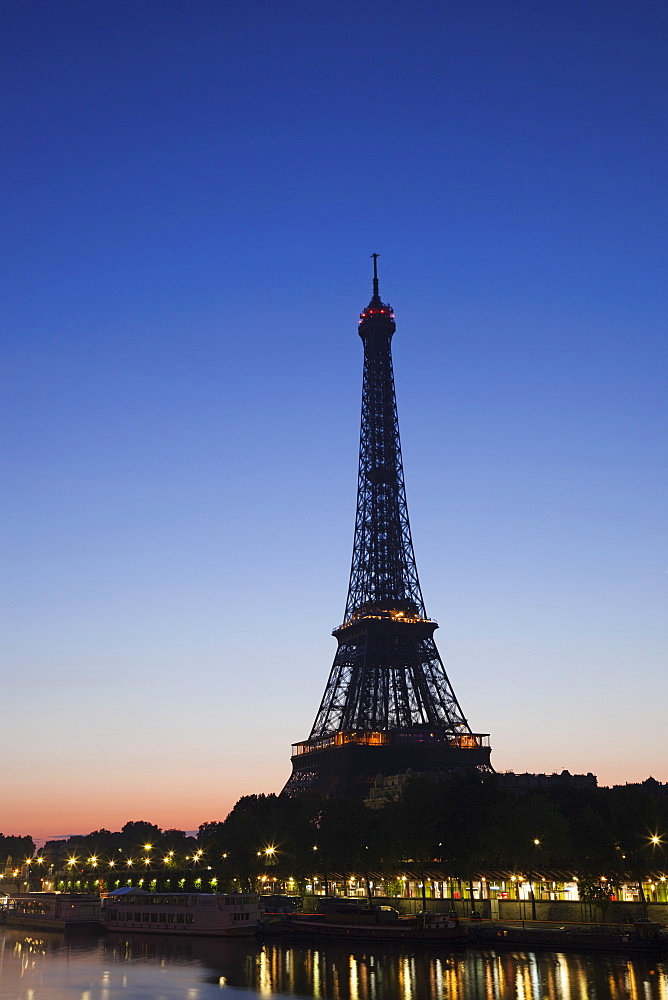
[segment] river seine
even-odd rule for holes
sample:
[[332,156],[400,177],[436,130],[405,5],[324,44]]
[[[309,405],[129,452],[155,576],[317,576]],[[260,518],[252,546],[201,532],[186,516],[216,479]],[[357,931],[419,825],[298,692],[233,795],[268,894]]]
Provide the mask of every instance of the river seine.
[[293,997],[341,1000],[575,1000],[668,1000],[668,962],[642,957],[467,949],[455,953],[436,948],[325,945],[309,946],[248,939],[156,939],[147,935],[110,934],[94,931],[60,933],[0,927],[0,1000],[235,1000],[239,998]]

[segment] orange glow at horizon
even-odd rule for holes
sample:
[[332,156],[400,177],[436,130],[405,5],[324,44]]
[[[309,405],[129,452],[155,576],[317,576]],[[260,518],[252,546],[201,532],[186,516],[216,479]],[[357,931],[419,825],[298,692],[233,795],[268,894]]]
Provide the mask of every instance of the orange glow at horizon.
[[[152,761],[112,768],[103,776],[82,773],[79,764],[70,777],[61,769],[57,779],[46,780],[41,769],[38,774],[27,772],[6,776],[0,834],[30,836],[37,841],[93,832],[102,828],[117,832],[128,821],[147,821],[164,830],[173,828],[193,832],[204,822],[223,821],[238,799],[245,795],[279,793],[289,775],[289,747],[282,747],[284,753],[269,760],[235,758],[234,767],[218,770],[215,762],[206,768],[196,766],[178,767]],[[572,773],[591,770],[598,776],[599,786],[644,780],[652,771],[651,764],[641,759],[632,762],[621,758],[606,761],[591,759],[585,767],[578,759],[565,761]],[[550,773],[556,769],[535,753],[519,747],[511,756],[498,752],[491,758],[497,770],[533,771]],[[658,780],[665,780],[665,774],[654,774]]]
[[0,833],[6,835],[31,836],[37,841],[89,833],[102,828],[117,832],[128,821],[147,821],[161,828],[194,831],[205,821],[223,821],[238,799],[245,794],[278,792],[287,778],[289,759],[272,782],[262,785],[241,772],[233,779],[220,779],[220,790],[213,787],[210,773],[179,780],[178,789],[170,784],[169,776],[143,775],[138,767],[130,780],[124,775],[103,786],[94,778],[87,779],[82,776],[65,783],[62,776],[50,785],[40,782],[34,796],[27,781],[12,780],[4,797]]

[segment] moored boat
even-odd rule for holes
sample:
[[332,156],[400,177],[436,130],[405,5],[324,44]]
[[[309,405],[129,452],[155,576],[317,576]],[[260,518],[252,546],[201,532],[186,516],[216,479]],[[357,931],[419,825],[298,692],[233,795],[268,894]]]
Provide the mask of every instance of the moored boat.
[[6,912],[6,924],[46,929],[59,929],[84,924],[100,924],[101,901],[98,897],[85,895],[53,892],[36,892],[13,896],[9,900]]
[[104,900],[103,923],[108,931],[125,931],[181,935],[246,936],[254,934],[258,927],[261,912],[257,895],[240,893],[149,893],[139,889],[130,889],[110,894]]
[[668,930],[649,920],[625,924],[579,924],[563,925],[517,924],[482,921],[477,916],[461,922],[452,914],[423,913],[412,917],[400,916],[392,906],[330,905],[315,913],[286,915],[268,926],[268,931],[291,937],[315,937],[337,939],[452,945],[489,946],[514,949],[521,948],[561,951],[613,951],[633,953],[668,951]]
[[649,952],[668,948],[668,936],[658,923],[647,920],[642,920],[626,924],[544,926],[488,923],[478,926],[474,932],[471,928],[471,938],[479,945],[492,944],[514,948],[523,947],[556,950],[595,951],[608,950],[632,952]]
[[288,936],[320,937],[336,939],[346,939],[434,944],[451,944],[455,946],[465,943],[468,934],[458,920],[437,914],[420,914],[416,916],[392,918],[381,911],[393,909],[389,907],[379,907],[367,912],[293,915],[289,915],[273,926],[275,930]]

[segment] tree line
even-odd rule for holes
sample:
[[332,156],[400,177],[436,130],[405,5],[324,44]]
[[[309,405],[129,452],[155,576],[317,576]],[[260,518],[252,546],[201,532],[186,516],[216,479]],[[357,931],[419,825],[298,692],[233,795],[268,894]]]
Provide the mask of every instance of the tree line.
[[417,777],[408,780],[394,800],[372,810],[359,800],[327,800],[306,796],[292,799],[270,795],[252,795],[241,798],[224,821],[202,824],[197,839],[211,857],[228,857],[230,873],[238,879],[256,877],[264,873],[302,878],[314,874],[327,881],[333,875],[398,872],[405,865],[419,870],[436,867],[449,877],[470,878],[484,872],[522,873],[529,876],[533,871],[571,873],[587,877],[641,876],[666,869],[668,844],[668,798],[659,783],[611,788],[580,789],[560,786],[530,791],[504,787],[497,775],[468,772],[437,783]]
[[[395,798],[372,810],[361,800],[326,799],[308,794],[293,798],[273,795],[248,795],[240,798],[225,819],[202,823],[195,838],[180,830],[165,830],[145,821],[127,822],[119,832],[102,830],[45,845],[44,856],[78,857],[84,869],[89,858],[126,864],[128,860],[184,868],[209,866],[226,888],[240,882],[250,885],[263,874],[284,880],[291,877],[298,881],[316,876],[325,882],[351,874],[391,877],[405,868],[420,871],[436,868],[444,877],[470,878],[482,873],[567,873],[585,878],[638,878],[667,871],[668,863],[668,799],[666,788],[651,779],[641,785],[586,789],[558,786],[534,791],[505,787],[497,775],[468,772],[435,783],[417,776],[408,779]],[[34,853],[32,838],[0,837],[0,857],[9,854],[22,860]]]

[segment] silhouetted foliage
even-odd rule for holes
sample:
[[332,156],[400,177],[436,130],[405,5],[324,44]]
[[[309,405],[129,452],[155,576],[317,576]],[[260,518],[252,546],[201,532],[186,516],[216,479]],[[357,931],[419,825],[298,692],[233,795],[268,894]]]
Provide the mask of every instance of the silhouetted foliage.
[[[407,779],[397,797],[371,810],[360,800],[325,799],[315,796],[246,795],[240,799],[225,819],[201,823],[196,840],[180,830],[163,830],[145,821],[127,822],[119,833],[103,829],[44,847],[45,856],[76,856],[85,867],[86,858],[115,859],[120,869],[130,863],[142,864],[149,854],[156,864],[214,873],[221,889],[250,887],[255,879],[264,877],[269,890],[273,879],[295,879],[295,891],[300,891],[313,874],[327,882],[353,873],[370,881],[379,875],[396,875],[404,865],[422,874],[437,865],[440,872],[466,882],[483,871],[524,874],[554,872],[577,874],[592,902],[601,905],[622,877],[641,879],[668,866],[668,797],[663,786],[651,781],[635,786],[584,789],[559,786],[530,790],[504,786],[497,775],[469,772],[436,783],[417,776]],[[8,854],[22,861],[33,853],[32,839],[0,836],[0,863]]]
[[145,857],[164,857],[171,851],[183,858],[195,851],[196,843],[194,838],[188,836],[184,831],[172,829],[163,832],[157,825],[143,821],[133,821],[126,823],[118,833],[102,829],[84,835],[78,835],[62,840],[46,842],[41,853],[53,863],[65,863],[69,857],[79,857],[84,863],[87,858],[94,857],[107,861],[111,859],[120,864],[127,863],[127,859]]
[[4,868],[10,858],[12,859],[12,863],[21,864],[24,860],[33,856],[35,847],[32,837],[28,836],[6,836],[0,833],[0,868]]
[[[481,869],[529,874],[534,871],[578,872],[594,881],[605,873],[612,881],[617,873],[643,872],[666,862],[662,847],[652,846],[650,836],[657,831],[668,833],[668,799],[646,786],[611,789],[575,789],[558,786],[540,790],[520,790],[503,786],[497,776],[472,772],[453,775],[449,780],[434,782],[418,777],[407,780],[396,798],[372,810],[359,800],[246,796],[239,800],[225,821],[203,824],[198,839],[213,860],[215,852],[228,854],[231,874],[243,880],[268,872],[297,878],[316,873],[327,882],[333,875],[391,872],[404,864],[425,870],[430,863],[462,879],[474,878]],[[269,860],[265,853],[268,847],[276,848]]]

